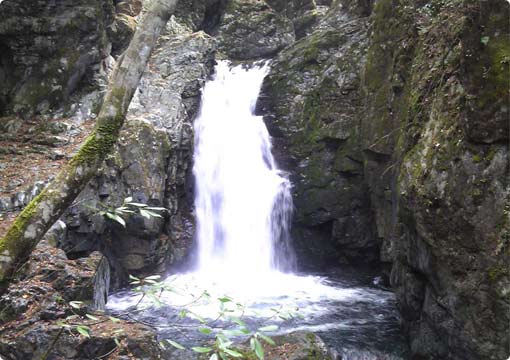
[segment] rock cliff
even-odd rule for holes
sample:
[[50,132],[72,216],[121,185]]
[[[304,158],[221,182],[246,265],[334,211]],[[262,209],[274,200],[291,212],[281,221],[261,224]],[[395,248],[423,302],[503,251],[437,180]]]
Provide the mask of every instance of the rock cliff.
[[372,13],[370,2],[336,1],[312,33],[280,52],[268,77],[258,106],[275,138],[276,150],[294,178],[296,207],[295,236],[302,261],[352,261],[380,259],[390,275],[390,282],[396,291],[403,322],[415,357],[430,359],[496,359],[508,357],[509,288],[509,155],[508,151],[509,115],[509,4],[504,1],[480,2],[458,1],[403,2],[377,1]]
[[453,1],[408,4],[389,1],[379,1],[374,10],[372,36],[365,69],[363,87],[367,101],[361,127],[366,155],[365,171],[378,224],[378,233],[382,240],[382,260],[392,263],[391,282],[397,293],[400,308],[414,354],[427,358],[478,359],[498,359],[508,357],[507,325],[509,321],[509,276],[508,272],[509,248],[509,156],[508,149],[509,121],[509,3],[504,1],[479,2]]

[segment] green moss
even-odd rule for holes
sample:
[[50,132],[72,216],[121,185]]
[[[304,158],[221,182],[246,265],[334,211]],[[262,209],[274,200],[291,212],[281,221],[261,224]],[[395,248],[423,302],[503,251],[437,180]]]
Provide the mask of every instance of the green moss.
[[110,153],[117,140],[118,134],[124,121],[125,116],[123,107],[123,103],[125,95],[125,89],[121,88],[117,88],[111,91],[111,96],[104,101],[110,101],[111,105],[115,107],[115,114],[113,119],[108,115],[100,114],[98,118],[96,127],[92,134],[88,137],[76,155],[72,159],[70,163],[71,165],[76,166],[80,164],[91,164],[100,159],[102,159]]
[[[28,223],[32,221],[38,206],[42,200],[49,195],[47,190],[45,189],[28,204],[25,208],[18,216],[5,235],[0,241],[0,254],[8,253],[13,262],[22,260],[28,256],[33,249],[34,244],[31,243],[31,240],[25,240],[23,235],[27,228]],[[16,264],[12,263],[12,268],[4,267],[0,268],[0,288],[9,281],[9,278],[15,270]]]
[[497,148],[495,146],[491,146],[488,153],[487,154],[485,158],[488,162],[492,162],[497,152]]
[[[470,85],[470,92],[472,96],[472,105],[483,111],[484,110],[494,111],[501,107],[507,106],[508,98],[510,94],[508,80],[510,76],[510,46],[508,26],[508,15],[506,9],[499,3],[492,10],[486,4],[484,18],[480,20],[481,24],[476,27],[472,26],[466,30],[463,40],[465,44],[465,66]],[[471,55],[476,52],[476,56]]]
[[491,282],[493,283],[497,282],[500,278],[508,276],[509,272],[509,269],[503,266],[498,266],[491,268],[488,273],[488,277]]
[[473,154],[472,161],[475,163],[480,163],[482,161],[482,157],[480,155],[476,154],[474,156]]
[[490,39],[486,49],[488,58],[487,62],[488,66],[481,66],[480,81],[484,81],[486,91],[481,92],[478,98],[478,105],[482,108],[493,105],[494,102],[506,101],[503,99],[508,99],[509,93],[509,87],[508,80],[510,77],[510,42],[507,37],[499,36]]

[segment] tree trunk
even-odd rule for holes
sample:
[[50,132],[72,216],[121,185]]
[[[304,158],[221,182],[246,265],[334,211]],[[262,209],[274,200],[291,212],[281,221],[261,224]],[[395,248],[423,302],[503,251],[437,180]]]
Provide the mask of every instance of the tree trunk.
[[59,218],[97,172],[107,154],[111,152],[123,125],[128,108],[150,56],[162,30],[175,9],[178,0],[152,0],[153,4],[147,12],[139,25],[129,46],[119,60],[111,77],[106,95],[98,116],[94,131],[85,141],[79,151],[42,193],[28,204],[9,229],[4,238],[0,239],[0,294],[4,290],[19,264],[23,263],[47,231]]

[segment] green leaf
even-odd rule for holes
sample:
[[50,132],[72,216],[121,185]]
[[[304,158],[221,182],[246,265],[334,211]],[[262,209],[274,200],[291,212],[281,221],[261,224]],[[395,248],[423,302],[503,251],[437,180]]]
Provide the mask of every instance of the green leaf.
[[139,211],[142,216],[148,219],[152,218],[151,217],[150,213],[148,211],[141,209]]
[[[231,337],[238,336],[242,336],[247,334],[244,330],[238,329],[234,329],[230,330],[224,330],[223,333],[227,336]],[[248,330],[248,334],[251,332],[247,329],[245,330]]]
[[202,334],[208,335],[212,333],[212,329],[211,329],[207,327],[201,327],[197,330],[199,330],[199,332],[204,333]]
[[144,208],[148,206],[149,205],[141,203],[133,202],[129,202],[126,204],[136,207]]
[[214,355],[213,353],[209,359],[210,360],[219,360],[218,356],[215,352]]
[[148,214],[149,216],[154,217],[162,218],[162,217],[159,213],[155,213],[155,212],[144,209],[140,209],[140,212],[144,211],[144,212]]
[[485,36],[481,38],[481,43],[485,45],[487,45],[490,39],[490,37],[489,36]]
[[257,330],[264,332],[272,332],[278,330],[279,327],[276,325],[269,325],[267,326],[261,327]]
[[71,327],[70,325],[63,322],[64,321],[59,321],[58,320],[57,325],[62,327],[66,329],[70,329]]
[[229,355],[235,358],[242,358],[243,356],[242,354],[238,352],[231,349],[224,348],[226,349],[222,350]]
[[128,209],[129,208],[122,207],[121,208],[117,208],[115,209],[115,213],[126,213],[131,214],[136,212]]
[[117,323],[120,322],[120,319],[113,317],[110,316],[109,318],[113,323]]
[[114,341],[117,346],[120,347],[121,345],[121,344],[118,338],[116,337],[114,337]]
[[76,329],[80,334],[90,339],[89,328],[85,326],[77,326]]
[[147,284],[153,285],[157,285],[160,283],[155,280],[150,280],[152,279],[146,280],[148,279],[144,280]]
[[187,315],[187,311],[184,309],[179,312],[179,317],[181,318],[185,318]]
[[163,304],[159,298],[155,295],[151,293],[147,293],[146,296],[153,302],[155,306],[160,307],[163,305]]
[[172,340],[168,339],[166,339],[167,342],[174,347],[180,350],[184,350],[185,348],[184,346]]
[[232,321],[238,325],[244,327],[246,327],[246,323],[245,323],[240,319],[236,317],[231,317],[231,321]]
[[86,317],[92,320],[97,321],[100,319],[90,314],[85,314]]
[[145,280],[157,280],[161,278],[161,276],[159,275],[151,275],[153,276],[149,276],[145,278],[143,279]]
[[233,300],[233,299],[227,296],[223,297],[217,299],[222,303],[226,303],[234,301]]
[[193,318],[195,318],[197,320],[202,324],[206,324],[207,322],[204,318],[197,314],[193,313],[192,316],[193,314]]
[[257,335],[269,344],[273,346],[277,345],[276,344],[273,339],[266,335],[259,333]]
[[242,329],[241,327],[241,332],[246,335],[250,334],[251,332],[248,328],[244,327]]
[[212,348],[208,347],[192,347],[192,350],[198,353],[208,353],[212,351]]
[[141,282],[142,281],[138,278],[131,275],[129,275],[129,279],[133,281],[130,282],[130,284],[140,284]]
[[251,348],[255,351],[255,353],[260,360],[264,360],[264,350],[262,345],[258,339],[254,337],[252,337],[250,341]]
[[123,226],[124,228],[126,225],[126,224],[123,218],[118,215],[114,213],[107,212],[106,215],[108,218],[117,222]]
[[69,305],[74,308],[79,309],[82,307],[83,303],[82,301],[71,301],[70,300]]
[[146,207],[146,209],[156,211],[167,211],[167,209],[163,207]]

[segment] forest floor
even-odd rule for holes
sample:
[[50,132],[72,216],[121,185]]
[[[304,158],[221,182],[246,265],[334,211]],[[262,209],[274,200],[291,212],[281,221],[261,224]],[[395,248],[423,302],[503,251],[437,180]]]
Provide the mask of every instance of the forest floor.
[[[4,204],[13,204],[13,199],[23,197],[24,193],[30,192],[35,183],[40,182],[45,184],[53,178],[78,149],[83,141],[92,131],[95,122],[92,118],[77,125],[74,121],[66,119],[57,119],[47,120],[39,118],[33,118],[25,121],[15,117],[2,117],[0,121],[0,200],[4,200]],[[12,207],[5,211],[0,210],[0,238],[3,236],[21,210],[20,206]]]

